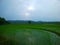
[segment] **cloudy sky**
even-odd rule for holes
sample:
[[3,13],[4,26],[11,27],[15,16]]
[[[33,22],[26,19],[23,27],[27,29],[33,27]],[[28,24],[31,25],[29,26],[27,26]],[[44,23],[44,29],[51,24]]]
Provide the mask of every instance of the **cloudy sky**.
[[3,17],[7,19],[8,20],[28,20],[41,21],[60,21],[60,0],[0,0],[0,17]]

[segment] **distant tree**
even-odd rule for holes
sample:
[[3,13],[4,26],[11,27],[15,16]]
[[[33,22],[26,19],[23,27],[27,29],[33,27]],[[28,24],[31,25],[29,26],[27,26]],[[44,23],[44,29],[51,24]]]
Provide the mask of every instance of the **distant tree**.
[[9,23],[9,22],[5,20],[5,19],[0,17],[0,25]]
[[31,24],[31,21],[28,21],[29,24]]

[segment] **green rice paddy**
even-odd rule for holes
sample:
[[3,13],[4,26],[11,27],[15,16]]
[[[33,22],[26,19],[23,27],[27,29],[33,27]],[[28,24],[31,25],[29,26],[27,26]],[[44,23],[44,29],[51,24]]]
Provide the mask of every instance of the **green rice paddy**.
[[7,25],[1,25],[0,28],[0,45],[60,45],[60,25],[58,24],[9,24]]

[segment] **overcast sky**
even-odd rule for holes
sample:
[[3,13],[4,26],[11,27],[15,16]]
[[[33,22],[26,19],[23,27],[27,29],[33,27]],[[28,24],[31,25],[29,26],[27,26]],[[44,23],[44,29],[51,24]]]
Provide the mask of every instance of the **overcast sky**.
[[6,18],[8,20],[28,20],[41,21],[60,21],[60,0],[0,0],[0,7],[1,13],[0,11],[0,16]]

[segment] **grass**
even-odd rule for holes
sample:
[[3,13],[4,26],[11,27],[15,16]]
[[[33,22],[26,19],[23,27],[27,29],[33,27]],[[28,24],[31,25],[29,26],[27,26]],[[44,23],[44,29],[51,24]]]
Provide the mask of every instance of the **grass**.
[[[7,25],[1,25],[0,28],[0,45],[56,45],[60,45],[59,41],[60,43],[60,24],[9,24]],[[50,32],[55,33],[55,34],[50,34]],[[59,37],[56,36],[56,33],[58,35]],[[30,43],[30,41],[31,41],[31,42]],[[48,42],[48,43],[47,44],[47,42]],[[6,43],[7,43],[8,44],[6,44]]]
[[0,26],[0,30],[6,31],[7,30],[11,30],[14,29],[12,30],[23,29],[36,29],[48,31],[55,33],[59,35],[60,35],[60,24],[7,24],[9,25],[4,25]]

